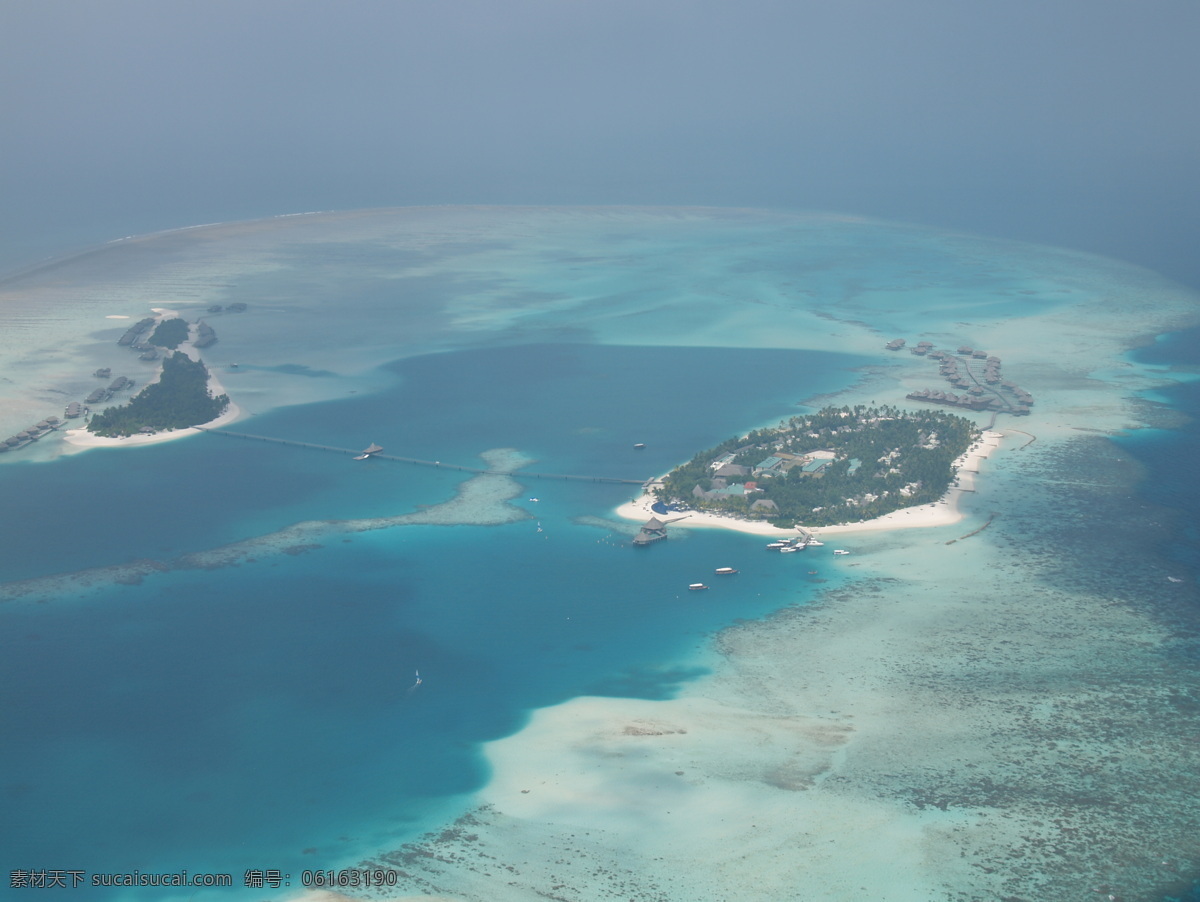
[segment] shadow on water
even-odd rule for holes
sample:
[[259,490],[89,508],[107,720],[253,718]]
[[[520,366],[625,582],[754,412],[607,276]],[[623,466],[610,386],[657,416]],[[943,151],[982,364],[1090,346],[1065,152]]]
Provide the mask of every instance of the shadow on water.
[[621,674],[595,682],[586,688],[586,694],[598,696],[642,699],[649,700],[667,700],[673,698],[683,684],[707,675],[712,671],[701,667],[678,667],[667,669],[633,668]]

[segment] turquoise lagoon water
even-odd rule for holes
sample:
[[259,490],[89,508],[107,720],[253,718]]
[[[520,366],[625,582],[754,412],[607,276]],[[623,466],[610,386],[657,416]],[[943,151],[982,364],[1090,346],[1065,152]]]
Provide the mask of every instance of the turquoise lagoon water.
[[[16,868],[216,872],[274,868],[290,873],[351,863],[356,852],[404,841],[485,779],[478,744],[516,730],[529,709],[587,693],[663,698],[702,666],[688,663],[713,630],[806,599],[824,580],[792,560],[764,554],[761,538],[697,532],[644,552],[630,549],[626,532],[574,520],[604,514],[636,493],[637,486],[531,479],[517,502],[529,518],[500,527],[407,526],[337,538],[303,555],[279,555],[230,569],[165,571],[136,586],[98,587],[81,596],[35,596],[7,606],[3,650],[6,859]],[[795,411],[799,393],[831,390],[854,378],[855,357],[808,352],[547,345],[433,354],[396,363],[393,387],[376,395],[283,409],[252,420],[254,433],[345,446],[376,441],[403,455],[474,465],[488,447],[517,447],[546,471],[645,478],[723,437],[731,423],[761,423]],[[0,470],[4,507],[27,525],[4,544],[3,572],[10,580],[44,576],[150,557],[162,560],[269,532],[301,520],[385,516],[446,499],[463,475],[382,460],[356,463],[343,456],[275,444],[204,436],[135,450],[100,451]],[[744,573],[697,599],[685,586],[728,564]]]
[[[40,580],[0,612],[0,844],[8,869],[232,873],[236,888],[249,868],[290,873],[350,865],[454,818],[487,778],[479,745],[519,729],[531,709],[587,694],[663,699],[705,670],[710,636],[740,618],[759,618],[851,579],[817,549],[789,557],[766,555],[760,538],[715,531],[684,531],[644,552],[629,548],[629,525],[599,521],[637,486],[527,478],[513,503],[524,515],[503,526],[400,526],[366,532],[331,531],[308,547],[214,569],[183,569],[180,557],[269,534],[295,523],[394,516],[451,499],[464,473],[210,435],[138,449],[102,449],[48,460],[11,455],[0,469],[0,510],[10,526],[0,547],[0,582]],[[882,341],[937,326],[959,343],[975,320],[1017,317],[1051,308],[1104,279],[1105,262],[906,227],[771,214],[570,214],[521,210],[488,214],[427,211],[397,227],[384,213],[323,224],[283,220],[281,231],[328,229],[316,239],[266,241],[260,228],[212,243],[199,231],[105,249],[74,276],[69,266],[6,301],[1,315],[26,323],[52,314],[93,329],[77,369],[96,367],[124,325],[96,324],[96,310],[140,316],[151,303],[179,306],[192,318],[211,302],[249,300],[248,314],[214,320],[222,339],[205,356],[250,415],[232,430],[353,449],[376,441],[394,454],[474,467],[488,449],[515,448],[540,472],[646,479],[733,434],[780,419],[879,370]],[[1194,428],[1176,423],[1119,440],[1147,469],[1134,499],[1115,493],[1105,521],[1157,511],[1164,526],[1122,539],[1121,561],[1166,559],[1185,590],[1145,592],[1143,602],[1188,635],[1195,631],[1196,493]],[[1057,523],[1054,508],[1011,502],[986,539],[1037,549],[1075,543],[1055,564],[1063,584],[1102,584],[1115,556],[1095,544],[1088,513]],[[149,559],[162,566],[137,585],[43,579]],[[1159,343],[1155,363],[1194,369],[1194,342],[1185,337]],[[1165,409],[1200,416],[1200,395],[1188,383],[1157,395]],[[698,597],[684,589],[722,565],[742,572]],[[1037,495],[1017,456],[997,463],[997,476]],[[161,899],[162,890],[87,890],[87,899]],[[1195,674],[1194,644],[1177,642],[1171,666]],[[260,386],[285,387],[291,406],[257,405]],[[213,889],[195,899],[261,899],[263,891]],[[1102,465],[1114,446],[1097,438],[1083,466]],[[861,354],[812,349],[859,346],[841,333],[868,335]],[[1078,463],[1046,477],[1061,495]],[[81,898],[82,891],[37,890],[38,898]],[[819,327],[830,339],[801,340]]]

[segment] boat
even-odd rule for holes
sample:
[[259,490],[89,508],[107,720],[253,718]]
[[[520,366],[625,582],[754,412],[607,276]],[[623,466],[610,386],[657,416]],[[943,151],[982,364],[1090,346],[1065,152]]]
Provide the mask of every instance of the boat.
[[778,550],[781,554],[786,553],[792,553],[797,552],[803,550],[803,546],[791,545],[786,545]]
[[708,586],[702,583],[693,583],[688,586],[689,591],[698,591],[705,590],[709,588]]
[[804,544],[807,546],[819,547],[824,545],[824,543],[814,538],[807,538]]
[[770,543],[765,547],[769,550],[779,550],[785,547],[788,543],[780,541],[781,542],[774,542]]
[[846,550],[842,550],[838,549],[833,551],[833,555],[847,555],[851,553]]
[[643,449],[646,447],[645,443],[640,443],[640,442],[633,445],[634,449]]
[[724,575],[735,574],[739,572],[737,569],[730,567],[721,567],[714,570],[715,574],[720,575]]

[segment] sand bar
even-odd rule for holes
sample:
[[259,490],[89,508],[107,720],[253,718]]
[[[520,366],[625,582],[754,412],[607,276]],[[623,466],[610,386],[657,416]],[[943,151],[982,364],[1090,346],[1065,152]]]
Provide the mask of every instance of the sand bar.
[[496,526],[531,518],[529,512],[511,502],[523,493],[523,486],[510,474],[529,464],[530,460],[515,449],[497,448],[480,453],[489,471],[474,475],[457,486],[453,497],[421,510],[389,516],[339,520],[313,520],[296,523],[275,532],[250,538],[221,547],[188,553],[170,560],[143,558],[128,563],[0,584],[0,602],[39,596],[51,597],[114,584],[136,585],[156,573],[174,570],[211,570],[254,562],[283,554],[292,555],[318,550],[329,537],[387,529],[404,525],[455,526],[459,525]]

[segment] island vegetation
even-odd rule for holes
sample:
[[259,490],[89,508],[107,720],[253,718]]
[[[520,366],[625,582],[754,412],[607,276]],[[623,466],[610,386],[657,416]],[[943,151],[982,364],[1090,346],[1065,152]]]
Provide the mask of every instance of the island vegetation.
[[146,431],[163,431],[203,424],[217,418],[230,403],[227,395],[212,396],[208,388],[208,372],[202,361],[194,361],[182,353],[173,351],[164,358],[162,371],[159,380],[149,384],[125,406],[108,408],[92,417],[87,429],[96,435],[112,437],[127,436]]
[[148,343],[156,346],[174,350],[188,339],[189,327],[187,322],[180,318],[163,319],[157,326],[149,339]]
[[723,512],[788,528],[797,524],[817,526],[858,522],[908,507],[939,500],[955,479],[954,463],[981,435],[977,425],[963,417],[938,411],[904,411],[894,407],[857,407],[827,408],[731,439],[701,453],[666,476],[656,491],[659,500],[676,508]]

